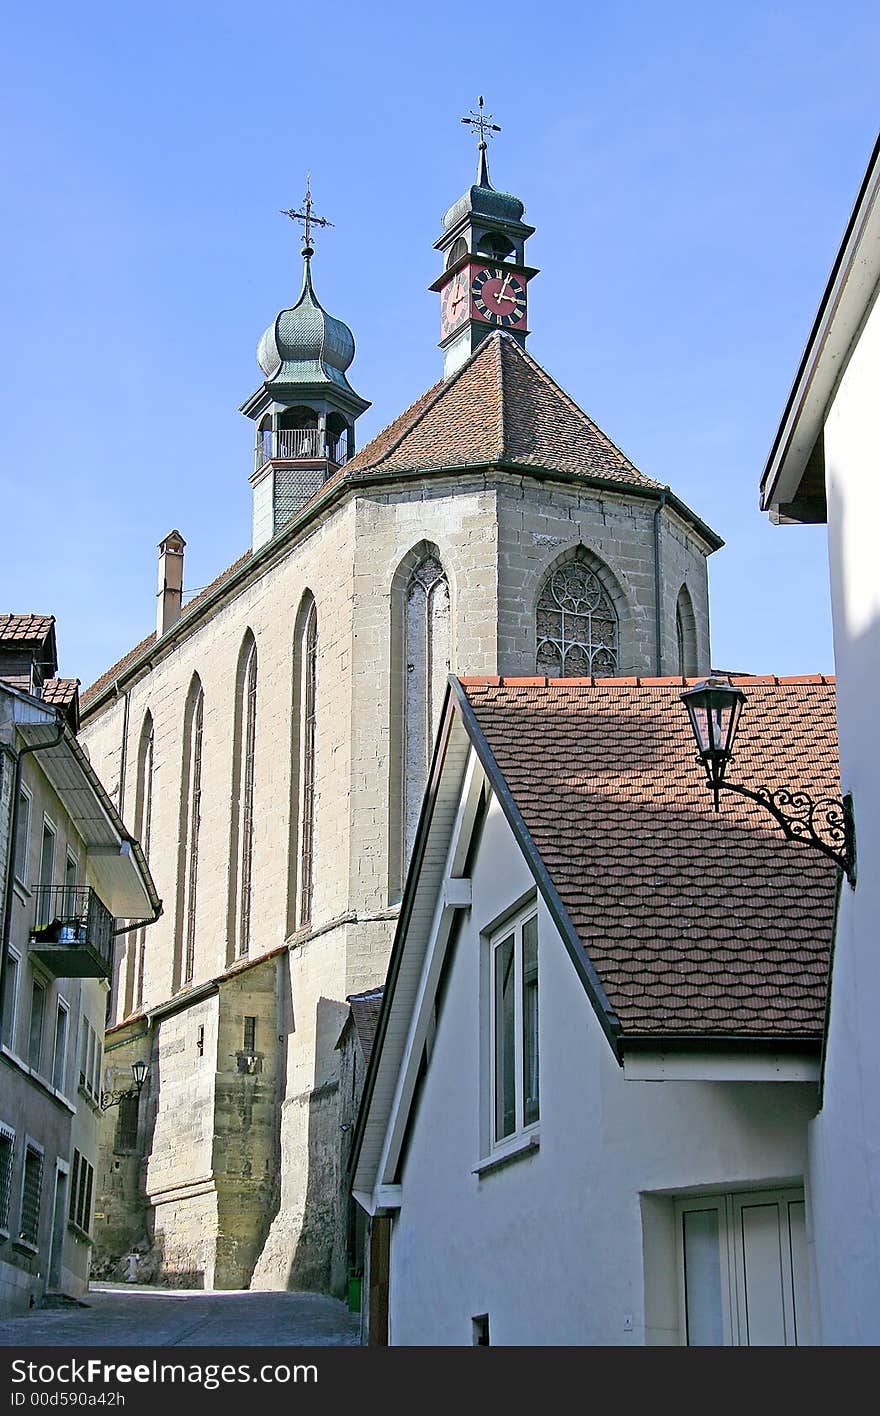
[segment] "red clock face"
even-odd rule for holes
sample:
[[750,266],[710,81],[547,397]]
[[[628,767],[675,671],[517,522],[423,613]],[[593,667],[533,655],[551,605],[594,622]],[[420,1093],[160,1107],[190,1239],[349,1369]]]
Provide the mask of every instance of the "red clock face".
[[485,267],[472,272],[471,291],[475,318],[504,327],[516,328],[525,326],[526,316],[526,289],[524,279],[515,272],[505,270],[501,267]]
[[441,331],[444,338],[449,334],[468,317],[469,310],[468,289],[468,270],[460,270],[444,289],[441,298]]

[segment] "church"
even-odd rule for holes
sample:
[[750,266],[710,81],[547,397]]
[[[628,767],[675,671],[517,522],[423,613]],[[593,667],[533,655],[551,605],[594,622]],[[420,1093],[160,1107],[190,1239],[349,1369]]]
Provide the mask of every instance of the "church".
[[185,539],[176,528],[159,545],[156,628],[83,694],[81,742],[119,810],[140,840],[165,911],[151,930],[128,935],[114,970],[105,1041],[109,1088],[142,1060],[148,1068],[136,1115],[105,1122],[96,1190],[93,1273],[137,1249],[143,1278],[209,1288],[310,1288],[341,1292],[356,1249],[343,1153],[353,1098],[343,1097],[339,1047],[352,999],[384,983],[449,674],[546,679],[697,675],[710,667],[707,558],[723,542],[670,488],[642,473],[528,353],[531,227],[522,200],[491,185],[487,149],[488,122],[481,104],[471,120],[479,141],[476,179],[446,212],[436,242],[440,380],[360,450],[356,426],[369,401],[349,382],[356,348],[352,330],[320,305],[312,236],[322,223],[305,198],[301,292],[271,323],[258,344],[259,383],[241,410],[254,426],[252,544],[208,588],[183,605]]

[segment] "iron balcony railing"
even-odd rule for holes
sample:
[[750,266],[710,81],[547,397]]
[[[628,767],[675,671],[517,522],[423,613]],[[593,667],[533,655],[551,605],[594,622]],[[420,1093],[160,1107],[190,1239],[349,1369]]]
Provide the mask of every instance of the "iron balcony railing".
[[111,977],[112,967],[115,919],[91,886],[35,886],[35,913],[31,941],[34,950],[58,977]]
[[338,465],[344,464],[348,455],[347,449],[348,445],[347,432],[335,438],[316,429],[280,429],[260,431],[255,453],[255,471],[272,459],[307,460],[328,460]]

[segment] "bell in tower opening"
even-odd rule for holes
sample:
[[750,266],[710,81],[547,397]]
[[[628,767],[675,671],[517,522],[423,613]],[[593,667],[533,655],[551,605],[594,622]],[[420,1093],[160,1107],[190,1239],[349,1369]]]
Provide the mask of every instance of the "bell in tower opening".
[[294,306],[280,312],[259,341],[257,358],[266,379],[240,410],[256,424],[255,463],[250,479],[253,492],[253,547],[254,551],[277,534],[355,452],[355,421],[370,404],[354,391],[345,375],[355,356],[355,339],[347,324],[327,314],[315,296],[311,273],[313,228],[333,224],[314,214],[309,177],[302,210],[282,213],[304,225],[302,290]]
[[441,295],[441,348],[444,352],[444,377],[448,377],[474,352],[493,329],[503,328],[524,346],[527,335],[527,285],[537,270],[524,264],[524,245],[535,228],[523,222],[524,204],[515,196],[493,189],[489,177],[487,139],[501,130],[486,112],[482,95],[477,109],[461,120],[479,136],[477,181],[443,216],[443,234],[433,245],[444,255],[444,273],[429,287]]

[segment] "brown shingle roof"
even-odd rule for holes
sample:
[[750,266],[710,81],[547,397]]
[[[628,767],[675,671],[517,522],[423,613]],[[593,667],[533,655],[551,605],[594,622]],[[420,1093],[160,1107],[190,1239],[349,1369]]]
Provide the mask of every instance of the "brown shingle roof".
[[44,682],[39,693],[43,702],[52,706],[68,706],[75,700],[80,683],[80,679],[68,679],[54,678]]
[[10,614],[0,614],[0,642],[21,642],[42,644],[51,633],[55,622],[54,616],[49,616],[34,614]]
[[458,371],[429,391],[350,461],[342,475],[366,471],[385,472],[408,469],[439,469],[467,464],[507,463],[656,488],[662,485],[644,476],[512,337],[496,330]]
[[[723,794],[720,813],[713,812],[680,697],[684,680],[527,680],[462,679],[469,701],[521,815],[625,1034],[695,1034],[812,1037],[822,1034],[837,885],[837,868],[824,855],[785,838],[764,809],[731,793]],[[731,778],[752,786],[798,786],[816,797],[839,796],[834,681],[818,675],[799,679],[751,678],[739,680],[747,693]]]

